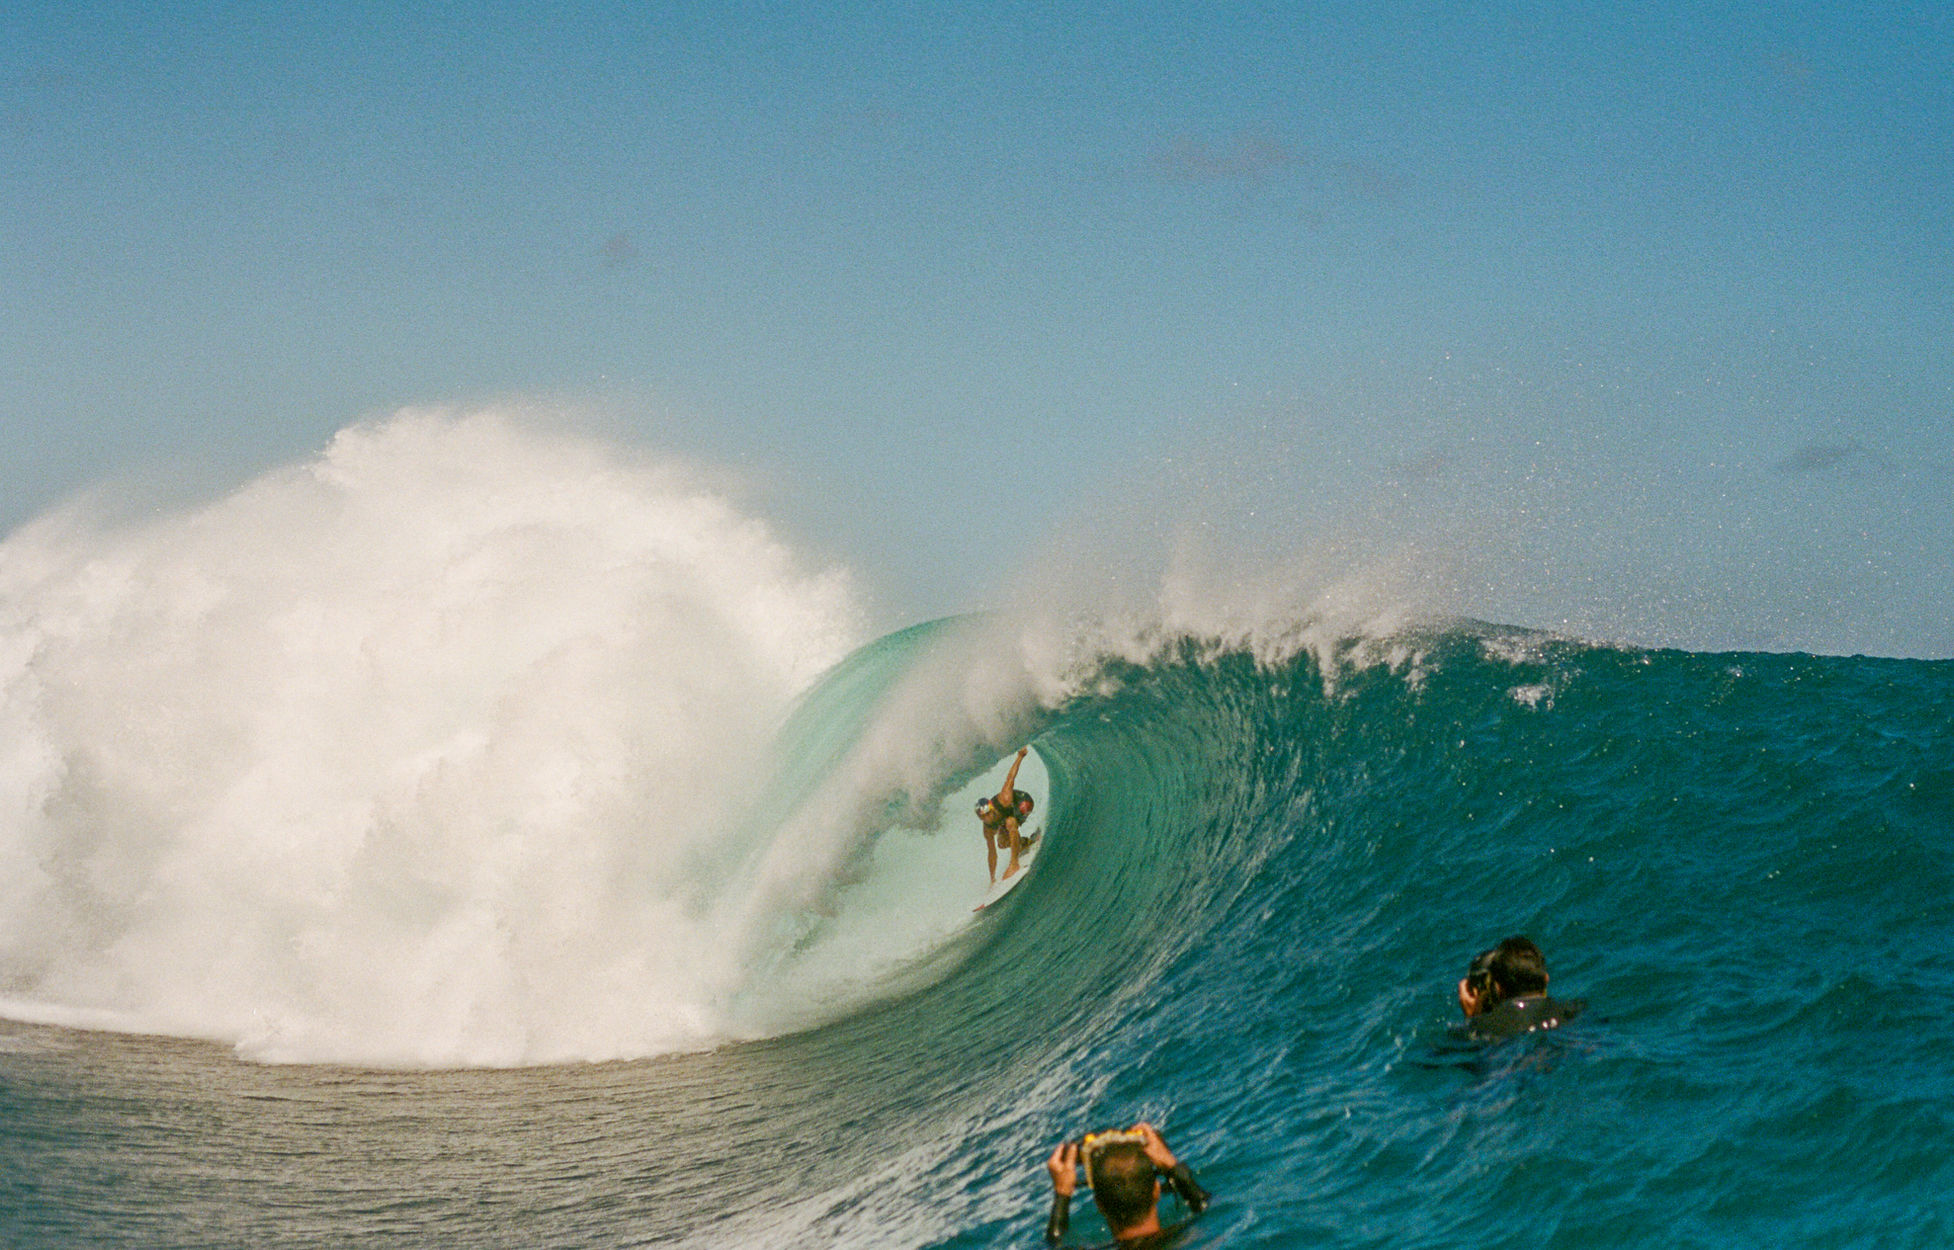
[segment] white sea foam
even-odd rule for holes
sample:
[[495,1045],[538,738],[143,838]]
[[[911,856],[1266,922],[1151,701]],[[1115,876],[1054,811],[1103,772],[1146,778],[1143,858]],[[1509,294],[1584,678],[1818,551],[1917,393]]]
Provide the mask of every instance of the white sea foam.
[[1412,557],[1357,560],[1327,544],[1311,565],[1273,561],[1253,570],[1170,543],[1116,587],[1059,559],[1020,579],[1019,600],[913,661],[803,795],[756,822],[751,802],[772,776],[771,735],[813,678],[864,640],[847,574],[806,568],[786,544],[688,469],[487,412],[412,411],[342,432],[322,454],[197,507],[126,521],[77,504],[36,521],[0,543],[0,1014],[49,1022],[214,1037],[260,1058],[416,1065],[524,1063],[637,1056],[802,1027],[943,970],[983,883],[981,843],[944,796],[1034,733],[1042,713],[1091,688],[1108,656],[1147,662],[1182,638],[1275,659],[1310,650],[1328,678],[1349,663],[1416,664],[1400,630],[1432,599],[1433,565]]
[[1532,709],[1551,709],[1553,705],[1554,693],[1552,686],[1544,683],[1533,683],[1513,687],[1509,692],[1510,697],[1519,705]]
[[1191,645],[1198,656],[1240,651],[1274,667],[1307,653],[1330,690],[1347,671],[1379,665],[1408,671],[1414,681],[1425,652],[1416,640],[1420,627],[1449,619],[1458,607],[1450,562],[1433,549],[1410,544],[1368,545],[1325,537],[1316,547],[1281,555],[1240,556],[1191,541],[1184,530],[1178,535],[1135,536],[1116,541],[1088,539],[1059,547],[1022,580],[1012,604],[993,623],[981,649],[991,655],[1008,655],[1012,693],[995,692],[988,702],[1008,709],[1029,700],[1050,708],[1102,681],[1107,659],[1150,665]]
[[37,1018],[220,1038],[262,1058],[417,1064],[479,1064],[603,1058],[708,1044],[723,1035],[749,938],[717,927],[753,908],[728,898],[727,834],[766,740],[797,692],[860,640],[860,617],[845,573],[807,570],[775,536],[681,467],[627,456],[591,440],[531,430],[494,413],[409,412],[341,432],[322,455],[186,511],[110,524],[79,504],[30,524],[0,544],[0,994]]

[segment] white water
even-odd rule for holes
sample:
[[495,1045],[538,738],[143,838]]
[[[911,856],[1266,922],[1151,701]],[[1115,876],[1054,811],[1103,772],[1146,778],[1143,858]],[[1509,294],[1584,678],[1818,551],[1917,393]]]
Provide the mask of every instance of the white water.
[[588,440],[527,430],[494,414],[411,413],[342,432],[322,455],[186,511],[109,525],[80,504],[29,525],[0,544],[0,991],[9,1015],[218,1038],[260,1058],[430,1065],[597,1059],[709,1044],[724,1034],[753,938],[724,926],[767,921],[727,892],[726,838],[761,752],[796,693],[860,641],[860,616],[845,572],[806,569],[772,533],[678,467],[633,458]]
[[0,1015],[213,1038],[261,1059],[429,1066],[535,1063],[639,1056],[799,1028],[947,969],[985,885],[982,842],[954,787],[1028,738],[1038,715],[1091,683],[1105,654],[1142,658],[1178,636],[1278,652],[1389,636],[1404,598],[1402,578],[1371,586],[1312,570],[1200,585],[1185,559],[1129,583],[1139,602],[1052,567],[1008,614],[948,635],[926,662],[909,666],[807,792],[756,822],[752,806],[773,775],[772,738],[799,693],[865,639],[846,572],[808,569],[780,539],[686,469],[496,415],[412,412],[342,432],[320,456],[183,511],[112,523],[77,503],[0,542]]

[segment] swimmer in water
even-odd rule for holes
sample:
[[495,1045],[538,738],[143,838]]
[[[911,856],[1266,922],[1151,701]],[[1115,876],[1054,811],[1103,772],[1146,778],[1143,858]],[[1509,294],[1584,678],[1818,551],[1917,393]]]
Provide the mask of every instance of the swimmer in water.
[[1491,1042],[1557,1026],[1579,1014],[1586,1004],[1581,1000],[1557,1000],[1546,996],[1548,976],[1543,954],[1536,944],[1522,936],[1513,936],[1474,957],[1458,987],[1458,999],[1473,1037]]
[[997,860],[1000,847],[1009,846],[1009,861],[1004,875],[1007,879],[1020,870],[1020,856],[1026,844],[1020,832],[1020,821],[1029,815],[1035,803],[1028,793],[1014,789],[1015,779],[1029,748],[1019,750],[996,796],[979,802],[977,809],[987,847],[989,872],[993,885],[998,880]]
[[1083,1169],[1097,1205],[1119,1247],[1135,1250],[1162,1245],[1176,1229],[1161,1224],[1158,1207],[1163,1177],[1192,1217],[1206,1210],[1210,1197],[1152,1126],[1142,1121],[1126,1131],[1094,1134],[1058,1145],[1046,1163],[1055,1193],[1046,1231],[1047,1245],[1059,1245],[1068,1230],[1070,1201]]

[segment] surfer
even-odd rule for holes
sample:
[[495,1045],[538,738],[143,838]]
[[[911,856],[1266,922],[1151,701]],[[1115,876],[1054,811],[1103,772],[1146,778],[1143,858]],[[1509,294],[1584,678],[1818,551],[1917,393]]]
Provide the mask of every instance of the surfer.
[[1119,1246],[1134,1250],[1162,1245],[1175,1228],[1161,1225],[1158,1208],[1163,1176],[1192,1217],[1205,1210],[1210,1198],[1153,1127],[1142,1121],[1126,1131],[1096,1133],[1058,1145],[1046,1163],[1055,1194],[1046,1230],[1047,1245],[1059,1245],[1069,1228],[1069,1206],[1082,1168],[1095,1202]]
[[1031,813],[1034,805],[1032,797],[1028,793],[1014,789],[1015,778],[1030,748],[1026,747],[1019,750],[996,796],[980,801],[976,810],[982,825],[987,848],[989,874],[993,885],[998,880],[997,859],[1000,846],[1008,845],[1010,854],[1004,877],[1008,879],[1020,870],[1019,862],[1025,843],[1020,833],[1020,821]]
[[1474,957],[1458,987],[1459,1004],[1469,1022],[1468,1031],[1477,1039],[1495,1041],[1557,1026],[1579,1014],[1586,1004],[1581,1000],[1557,1000],[1546,996],[1548,976],[1543,953],[1535,943],[1523,936],[1513,936]]

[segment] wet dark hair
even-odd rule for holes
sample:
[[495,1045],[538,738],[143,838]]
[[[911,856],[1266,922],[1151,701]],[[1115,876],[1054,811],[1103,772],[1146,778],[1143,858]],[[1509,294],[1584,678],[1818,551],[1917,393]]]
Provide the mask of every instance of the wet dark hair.
[[1469,987],[1489,1006],[1522,995],[1544,992],[1547,985],[1547,971],[1543,953],[1537,945],[1524,936],[1513,936],[1505,939],[1495,947],[1479,953],[1469,966],[1466,979]]
[[1145,1219],[1155,1208],[1158,1195],[1155,1168],[1142,1146],[1131,1143],[1117,1143],[1100,1148],[1092,1154],[1088,1171],[1095,1201],[1115,1236]]

